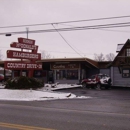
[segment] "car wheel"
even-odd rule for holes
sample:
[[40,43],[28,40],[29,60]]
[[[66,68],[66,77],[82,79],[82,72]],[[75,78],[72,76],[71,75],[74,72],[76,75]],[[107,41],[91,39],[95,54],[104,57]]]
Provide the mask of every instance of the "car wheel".
[[109,79],[108,82],[109,86],[111,83],[111,79]]
[[111,79],[109,79],[108,82],[108,86],[106,86],[106,89],[110,89],[111,87]]
[[1,82],[3,85],[5,81],[3,80]]
[[82,83],[82,87],[85,88],[87,87],[87,85],[84,81],[84,83]]

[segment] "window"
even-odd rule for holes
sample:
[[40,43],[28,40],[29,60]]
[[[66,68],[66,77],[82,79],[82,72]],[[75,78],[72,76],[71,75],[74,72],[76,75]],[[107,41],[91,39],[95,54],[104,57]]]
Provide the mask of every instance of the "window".
[[130,48],[129,48],[127,49],[126,50],[126,56],[130,56]]
[[56,80],[66,79],[70,80],[71,78],[73,80],[78,79],[78,70],[56,70]]
[[42,77],[42,70],[34,70],[33,76],[36,78]]
[[67,70],[67,79],[78,79],[78,70]]
[[66,70],[56,70],[56,80],[66,79]]
[[123,69],[122,72],[122,77],[125,78],[129,78],[130,76],[130,69]]

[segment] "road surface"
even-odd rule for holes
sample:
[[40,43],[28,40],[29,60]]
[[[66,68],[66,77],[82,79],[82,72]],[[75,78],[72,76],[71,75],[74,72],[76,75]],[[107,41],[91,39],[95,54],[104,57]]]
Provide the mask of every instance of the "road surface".
[[72,92],[79,96],[90,96],[93,98],[83,99],[72,99],[45,101],[30,101],[32,102],[25,101],[27,102],[19,101],[0,101],[0,130],[10,130],[14,129],[19,130],[129,130],[130,128],[130,90],[128,89],[120,89],[104,90],[98,91],[100,90],[84,89],[79,88],[75,89],[59,90],[61,91],[68,92]]

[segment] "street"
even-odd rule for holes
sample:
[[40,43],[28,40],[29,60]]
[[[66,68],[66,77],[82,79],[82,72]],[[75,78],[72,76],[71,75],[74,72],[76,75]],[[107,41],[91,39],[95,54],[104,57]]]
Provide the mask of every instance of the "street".
[[89,96],[92,98],[84,99],[69,99],[59,100],[37,101],[4,101],[0,101],[0,130],[10,130],[14,129],[23,130],[55,130],[86,130],[129,130],[130,128],[130,89],[118,89],[104,90],[84,89],[80,88],[77,88],[73,89],[59,90],[59,92],[71,92],[79,96]]

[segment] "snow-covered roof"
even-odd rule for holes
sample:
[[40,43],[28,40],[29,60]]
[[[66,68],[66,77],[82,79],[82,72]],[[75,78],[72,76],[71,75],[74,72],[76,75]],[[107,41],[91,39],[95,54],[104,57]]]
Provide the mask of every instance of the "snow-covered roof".
[[122,48],[124,45],[125,44],[119,44],[118,43],[116,52],[119,52]]

